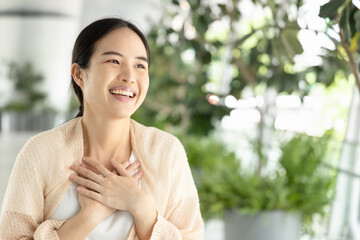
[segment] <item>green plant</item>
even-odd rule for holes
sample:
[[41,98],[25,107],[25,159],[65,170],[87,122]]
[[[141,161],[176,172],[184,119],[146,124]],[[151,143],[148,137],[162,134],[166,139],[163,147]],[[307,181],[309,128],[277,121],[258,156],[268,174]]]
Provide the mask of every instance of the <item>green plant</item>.
[[228,153],[223,145],[214,140],[209,140],[198,141],[198,145],[188,144],[187,149],[189,160],[193,166],[195,178],[198,186],[202,212],[205,219],[222,216],[224,210],[231,209],[246,213],[254,214],[266,210],[281,210],[301,213],[305,228],[309,227],[314,213],[324,216],[324,207],[330,204],[334,193],[333,189],[336,177],[335,172],[324,166],[330,156],[325,153],[329,151],[330,134],[326,133],[323,137],[313,137],[302,134],[296,134],[289,140],[280,145],[281,155],[276,169],[260,176],[255,173],[249,173],[248,169],[242,168],[240,162],[233,153]]
[[355,82],[358,89],[360,92],[360,77],[358,69],[360,48],[359,49],[360,15],[360,10],[353,4],[351,0],[333,0],[321,6],[319,14],[320,17],[325,19],[327,24],[327,28],[325,33],[334,44],[336,46],[335,50],[327,50],[327,53],[323,56],[327,56],[335,53],[338,59],[346,63],[349,67],[351,71],[346,71],[347,74],[353,74],[355,78]]
[[282,155],[279,161],[282,167],[285,171],[286,180],[285,185],[288,189],[287,199],[289,206],[289,210],[300,210],[305,221],[310,223],[311,217],[314,213],[324,214],[324,206],[325,206],[331,203],[334,192],[334,186],[336,178],[336,172],[326,167],[325,163],[329,162],[328,158],[335,157],[325,153],[329,153],[329,143],[331,135],[330,133],[326,133],[323,137],[313,137],[303,134],[299,134],[294,137],[288,142],[281,147]]
[[10,80],[13,81],[14,93],[12,98],[3,108],[3,110],[10,111],[20,112],[25,111],[31,111],[37,108],[45,108],[44,101],[46,98],[46,94],[38,88],[43,81],[43,76],[35,71],[30,63],[26,63],[22,65],[14,63],[9,63],[9,73],[8,75]]
[[[295,0],[280,3],[274,0],[267,1],[253,0],[253,7],[261,10],[258,18],[254,19],[244,16],[241,6],[241,1],[233,0],[218,4],[210,2],[189,0],[174,0],[165,10],[163,20],[153,25],[148,37],[153,56],[150,70],[151,82],[147,98],[142,108],[134,114],[134,118],[146,124],[154,125],[178,135],[207,135],[214,127],[213,122],[220,119],[231,111],[223,105],[224,98],[230,94],[237,98],[241,98],[243,89],[247,87],[252,91],[254,96],[261,95],[265,87],[273,87],[279,92],[296,93],[302,96],[306,95],[310,90],[312,83],[306,80],[305,76],[310,73],[314,74],[315,82],[324,81],[329,85],[332,81],[331,74],[337,69],[332,65],[327,65],[310,68],[300,72],[294,71],[294,56],[302,53],[303,50],[298,38],[299,28],[297,21],[297,10],[303,1]],[[219,104],[211,105],[206,98],[211,95],[217,95],[220,99]],[[217,25],[221,25],[221,29],[216,29]],[[291,10],[296,9],[296,14]]]

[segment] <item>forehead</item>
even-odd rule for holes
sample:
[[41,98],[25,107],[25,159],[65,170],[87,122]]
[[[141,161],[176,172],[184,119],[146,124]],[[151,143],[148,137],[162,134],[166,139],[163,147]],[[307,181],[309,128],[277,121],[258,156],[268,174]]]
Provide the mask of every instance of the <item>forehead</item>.
[[121,27],[123,28],[118,28],[112,31],[104,36],[95,43],[95,50],[94,55],[100,55],[104,52],[109,51],[118,51],[124,55],[133,56],[142,56],[146,57],[147,55],[145,46],[140,37],[131,29],[126,27]]

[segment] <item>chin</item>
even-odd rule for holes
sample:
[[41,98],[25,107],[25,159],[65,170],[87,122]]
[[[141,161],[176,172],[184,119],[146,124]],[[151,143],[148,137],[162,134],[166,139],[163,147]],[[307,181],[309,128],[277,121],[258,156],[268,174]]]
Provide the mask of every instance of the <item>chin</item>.
[[112,119],[117,119],[119,120],[124,119],[131,118],[131,117],[134,112],[115,112],[117,113],[112,113],[111,116]]

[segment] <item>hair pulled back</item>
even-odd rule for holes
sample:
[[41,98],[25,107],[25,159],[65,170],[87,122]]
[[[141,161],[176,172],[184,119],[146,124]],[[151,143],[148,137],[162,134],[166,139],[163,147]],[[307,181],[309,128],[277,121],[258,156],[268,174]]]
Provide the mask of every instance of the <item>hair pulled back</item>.
[[[107,34],[116,29],[121,28],[128,28],[132,30],[139,36],[143,43],[145,47],[150,68],[150,51],[147,40],[142,32],[133,24],[128,21],[118,18],[105,18],[96,21],[92,23],[83,29],[80,33],[75,42],[74,47],[72,53],[72,64],[76,63],[83,69],[87,68],[90,61],[92,55],[95,49],[95,43]],[[81,89],[74,80],[71,75],[71,84],[72,88],[78,99],[80,103],[79,111],[76,117],[83,116],[84,107],[83,98],[83,94]]]

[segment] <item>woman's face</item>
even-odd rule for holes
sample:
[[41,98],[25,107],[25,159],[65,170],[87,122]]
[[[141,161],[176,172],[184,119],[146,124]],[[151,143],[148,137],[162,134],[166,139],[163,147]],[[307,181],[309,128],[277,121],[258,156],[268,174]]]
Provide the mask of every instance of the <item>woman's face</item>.
[[99,115],[112,118],[128,118],[137,110],[144,100],[149,86],[148,63],[147,55],[145,47],[139,36],[135,32],[128,28],[118,28],[101,38],[95,45],[95,50],[90,60],[88,68],[81,70],[83,82],[81,87],[83,92],[84,100],[84,115]]

